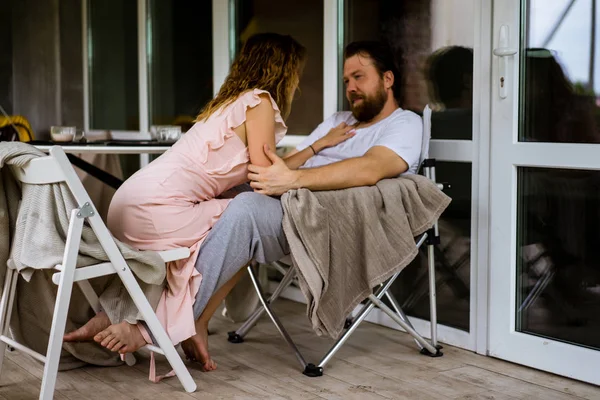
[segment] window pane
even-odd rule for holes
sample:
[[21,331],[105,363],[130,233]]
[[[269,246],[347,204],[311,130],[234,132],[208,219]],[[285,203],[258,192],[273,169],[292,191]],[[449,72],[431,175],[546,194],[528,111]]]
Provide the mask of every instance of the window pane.
[[600,325],[600,253],[598,247],[600,232],[598,225],[600,218],[600,171],[533,168],[519,168],[518,173],[517,279],[516,330],[562,341],[600,349],[600,337],[597,330]]
[[[347,0],[345,9],[344,44],[360,40],[381,40],[387,42],[393,49],[403,75],[402,80],[404,91],[400,107],[421,113],[426,104],[430,105],[434,111],[432,118],[432,139],[472,139],[472,100],[474,20],[474,0],[382,0],[378,1],[364,0]],[[343,87],[340,81],[340,109],[349,110]]]
[[[451,183],[451,188],[444,190],[453,200],[442,216],[439,222],[439,227],[441,244],[435,247],[438,323],[469,331],[470,315],[471,213],[471,181],[472,169],[470,163],[438,162],[436,170],[437,181]],[[426,246],[423,246],[418,256],[401,274],[392,287],[392,292],[405,312],[410,315],[429,320],[429,298],[427,253]]]
[[307,60],[300,83],[287,124],[289,128],[288,134],[302,135],[309,134],[323,121],[323,0],[289,0],[278,2],[270,0],[237,0],[236,5],[236,33],[238,40],[237,47],[239,51],[243,42],[252,35],[258,33],[271,32],[290,35],[307,48]]
[[[600,58],[600,28],[597,24],[600,19],[600,7],[593,8],[596,1],[588,0],[571,1],[565,0],[528,0],[526,4],[523,23],[526,23],[527,29],[523,29],[521,64],[521,127],[519,137],[521,141],[585,143],[600,143]],[[596,26],[591,25],[595,13]]]
[[181,125],[186,131],[203,106],[212,98],[213,92],[212,57],[212,0],[150,0],[149,5],[150,20],[149,29],[150,40],[149,63],[150,125]]
[[90,88],[90,129],[139,130],[138,66],[137,27],[137,0],[89,0],[89,41],[88,45]]

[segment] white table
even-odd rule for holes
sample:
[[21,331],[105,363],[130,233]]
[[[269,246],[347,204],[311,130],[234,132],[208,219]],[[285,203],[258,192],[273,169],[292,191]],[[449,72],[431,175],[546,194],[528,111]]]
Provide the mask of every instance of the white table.
[[[168,150],[172,146],[166,145],[148,145],[132,146],[100,145],[61,145],[57,143],[56,145],[61,146],[65,153],[72,154],[161,154]],[[36,145],[35,147],[43,151],[48,151],[53,145]]]
[[52,144],[34,145],[37,148],[47,153],[52,146],[60,146],[64,151],[73,165],[77,167],[106,184],[116,189],[122,184],[122,180],[95,166],[81,159],[76,155],[89,154],[140,155],[140,161],[141,167],[148,163],[148,154],[161,154],[168,150],[171,146],[167,145],[154,144],[150,145],[114,145],[96,144],[66,145],[60,145],[60,143]]
[[[168,150],[171,146],[169,145],[161,145],[157,143],[156,145],[143,145],[135,146],[129,145],[127,146],[91,144],[73,145],[63,145],[61,146],[66,153],[75,154],[157,154],[161,154]],[[296,147],[307,137],[298,135],[287,135],[278,143],[278,147]],[[52,145],[36,145],[37,148],[43,151],[48,151]],[[60,143],[58,143],[54,145],[60,145]]]
[[[153,145],[111,145],[99,144],[61,145],[57,143],[53,145],[35,145],[35,147],[47,153],[52,146],[61,146],[70,159],[71,163],[110,186],[117,189],[123,181],[76,156],[80,154],[95,154],[140,155],[140,167],[145,166],[149,161],[148,154],[161,154],[169,149],[172,145],[151,144]],[[294,147],[301,143],[305,138],[304,136],[298,136],[290,135],[283,138],[277,147]]]

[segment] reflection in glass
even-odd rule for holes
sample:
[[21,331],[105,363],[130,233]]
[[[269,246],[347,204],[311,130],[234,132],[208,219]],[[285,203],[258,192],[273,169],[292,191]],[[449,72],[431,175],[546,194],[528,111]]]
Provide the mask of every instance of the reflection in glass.
[[433,110],[432,117],[432,139],[456,139],[472,140],[473,101],[473,49],[460,46],[448,46],[437,50],[428,57],[425,68],[425,73],[427,81],[429,103]]
[[600,43],[600,30],[596,24],[600,21],[600,8],[595,6],[596,0],[530,0],[524,2],[523,22],[527,25],[522,38],[521,73],[521,116],[522,126],[519,137],[521,141],[584,143],[600,143],[600,68],[597,61]]
[[135,130],[139,129],[138,65],[137,28],[137,0],[89,0],[88,12],[89,38],[88,46],[90,94],[90,129]]
[[[452,187],[444,191],[453,199],[439,222],[441,244],[435,248],[438,322],[445,325],[468,331],[469,327],[470,294],[471,228],[471,163],[442,162],[438,161],[436,171],[438,182],[452,182]],[[405,312],[409,315],[429,320],[429,297],[426,247],[423,246],[418,256],[401,274],[392,287],[392,292]]]
[[241,49],[241,44],[251,35],[264,32],[271,32],[290,35],[307,48],[307,60],[300,83],[287,124],[289,128],[288,134],[301,135],[310,134],[323,120],[323,0],[289,0],[278,2],[270,0],[237,0],[235,10],[236,18],[237,50]]
[[[433,109],[432,122],[432,139],[472,140],[473,42],[473,19],[464,18],[474,11],[474,0],[463,0],[452,3],[457,7],[447,8],[449,0],[412,0],[384,0],[376,2],[365,0],[347,0],[346,5],[344,32],[344,44],[360,40],[380,40],[389,44],[395,53],[404,84],[404,100],[400,107],[421,113],[427,103]],[[350,110],[345,98],[343,85],[340,85],[340,109]],[[460,19],[461,23],[455,23]]]
[[600,253],[597,248],[600,241],[600,171],[533,168],[518,168],[517,278],[516,329],[518,331],[600,349],[600,337],[597,332],[600,327]]
[[148,9],[150,18],[148,28],[150,40],[148,58],[149,65],[150,125],[180,125],[184,132],[188,130],[202,107],[211,99],[213,94],[212,47],[212,0],[150,0]]

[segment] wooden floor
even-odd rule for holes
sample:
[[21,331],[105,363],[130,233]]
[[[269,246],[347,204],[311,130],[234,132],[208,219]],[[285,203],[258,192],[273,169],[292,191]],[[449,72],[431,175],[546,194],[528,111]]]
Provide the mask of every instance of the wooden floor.
[[[106,400],[135,399],[290,399],[542,399],[600,399],[600,388],[446,346],[442,358],[431,358],[420,355],[410,337],[397,331],[366,323],[362,325],[325,369],[325,376],[318,378],[307,378],[300,373],[299,366],[269,321],[263,320],[249,335],[244,344],[229,344],[226,339],[226,332],[236,327],[219,316],[210,327],[213,333],[210,338],[212,354],[218,363],[218,371],[204,374],[191,366],[198,388],[196,393],[186,394],[175,377],[156,384],[147,380],[148,358],[142,356],[135,368],[126,366],[109,368],[89,367],[59,373],[55,399],[97,399]],[[0,381],[0,399],[37,399],[42,371],[41,365],[21,353],[13,352],[8,354]],[[317,361],[331,342],[313,335],[308,325],[303,305],[283,300],[275,307],[309,361]],[[159,372],[166,373],[168,366],[162,360],[159,364]]]

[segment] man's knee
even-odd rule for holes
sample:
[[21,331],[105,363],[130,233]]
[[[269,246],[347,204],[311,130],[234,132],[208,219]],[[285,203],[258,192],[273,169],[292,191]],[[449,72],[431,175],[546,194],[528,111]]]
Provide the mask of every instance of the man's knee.
[[281,205],[279,201],[270,197],[260,194],[252,192],[246,192],[238,195],[231,201],[222,216],[228,218],[239,221],[240,223],[249,224],[260,227],[266,224],[269,225],[274,221],[280,223],[283,216]]

